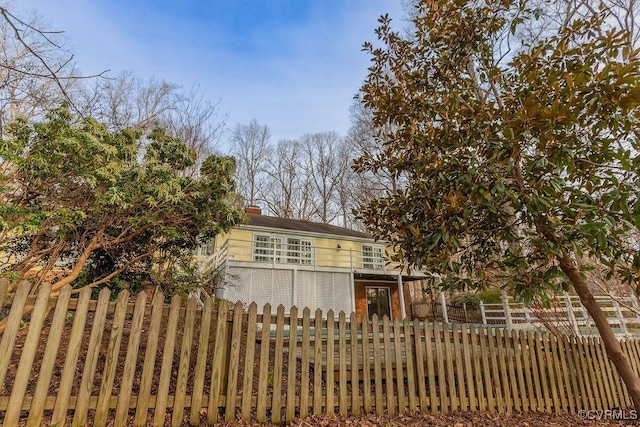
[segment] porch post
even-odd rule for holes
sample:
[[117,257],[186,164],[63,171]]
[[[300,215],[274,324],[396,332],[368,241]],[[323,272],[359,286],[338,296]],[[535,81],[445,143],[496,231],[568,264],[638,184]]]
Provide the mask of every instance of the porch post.
[[440,294],[440,300],[442,315],[444,323],[449,323],[449,320],[448,315],[446,302],[445,293],[441,291]]
[[403,286],[402,276],[400,273],[398,276],[398,283],[399,295],[400,303],[401,319],[405,319],[406,317],[406,311],[404,295]]
[[350,276],[351,286],[351,304],[352,312],[355,313],[356,311],[356,298],[355,279],[354,274],[353,255],[352,248],[350,248],[349,251]]

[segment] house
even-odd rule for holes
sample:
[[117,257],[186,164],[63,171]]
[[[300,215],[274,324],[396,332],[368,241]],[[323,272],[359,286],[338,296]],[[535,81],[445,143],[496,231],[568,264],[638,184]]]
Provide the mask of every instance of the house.
[[247,222],[218,237],[209,246],[200,248],[197,256],[203,272],[216,275],[221,281],[217,296],[231,301],[256,302],[259,307],[269,302],[273,307],[281,304],[288,308],[294,305],[300,309],[308,307],[313,311],[319,308],[324,312],[332,309],[335,313],[339,312],[385,316],[392,318],[404,318],[408,313],[409,301],[407,289],[408,282],[422,279],[424,275],[419,272],[402,271],[388,261],[387,253],[389,249],[384,243],[375,241],[370,234],[328,224],[266,216],[256,207],[248,207],[245,211],[248,218]]

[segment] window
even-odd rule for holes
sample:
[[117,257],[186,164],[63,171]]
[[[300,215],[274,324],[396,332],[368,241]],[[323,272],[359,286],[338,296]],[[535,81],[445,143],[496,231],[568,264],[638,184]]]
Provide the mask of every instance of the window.
[[389,288],[383,287],[366,287],[367,305],[367,311],[370,319],[375,314],[381,319],[385,316],[391,318],[391,311],[390,292]]
[[275,262],[281,262],[281,252],[282,240],[278,237],[273,237],[266,235],[255,235],[254,240],[254,261],[261,262],[273,262],[275,256]]
[[196,249],[196,256],[203,257],[208,257],[213,255],[214,253],[215,246],[214,245],[215,240],[213,239],[201,245]]
[[303,240],[296,238],[287,238],[287,262],[305,265],[312,265],[312,242],[308,240]]
[[283,263],[307,265],[312,265],[313,261],[313,248],[312,241],[298,238],[263,235],[256,234],[254,237],[253,256],[253,260],[257,262],[273,262],[275,257],[275,263]]
[[380,270],[384,269],[383,247],[375,245],[362,245],[362,258],[363,268],[368,269],[373,269]]

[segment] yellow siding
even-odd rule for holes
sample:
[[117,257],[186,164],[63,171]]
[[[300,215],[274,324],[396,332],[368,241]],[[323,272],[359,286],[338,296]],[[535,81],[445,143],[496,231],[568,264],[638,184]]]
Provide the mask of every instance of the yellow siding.
[[386,265],[386,255],[389,249],[385,245],[371,240],[353,239],[348,237],[318,236],[299,234],[294,230],[277,230],[269,229],[259,230],[242,227],[232,229],[229,233],[222,234],[217,237],[215,243],[215,252],[221,255],[229,261],[238,262],[254,262],[254,256],[253,252],[255,235],[259,234],[282,238],[282,246],[276,256],[281,257],[278,262],[287,263],[287,257],[297,257],[296,252],[292,255],[287,252],[287,243],[286,238],[296,238],[311,241],[313,249],[312,265],[321,268],[327,268],[346,269],[353,268],[357,270],[364,269],[363,260],[362,245],[382,247],[385,260],[384,270],[389,271],[397,268],[397,263]]
[[317,265],[323,267],[349,268],[353,259],[354,263],[359,258],[360,244],[352,241],[341,239],[331,239],[321,238],[319,239],[315,239]]
[[230,231],[231,240],[230,241],[231,246],[229,254],[229,261],[252,261],[253,236],[254,232],[242,229],[234,229]]

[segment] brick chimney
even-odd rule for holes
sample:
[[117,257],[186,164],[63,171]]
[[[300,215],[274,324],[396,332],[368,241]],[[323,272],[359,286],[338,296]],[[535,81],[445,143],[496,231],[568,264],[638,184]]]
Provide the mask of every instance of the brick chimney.
[[245,208],[245,213],[248,214],[252,214],[261,215],[262,213],[262,211],[260,207],[254,205],[250,205]]

